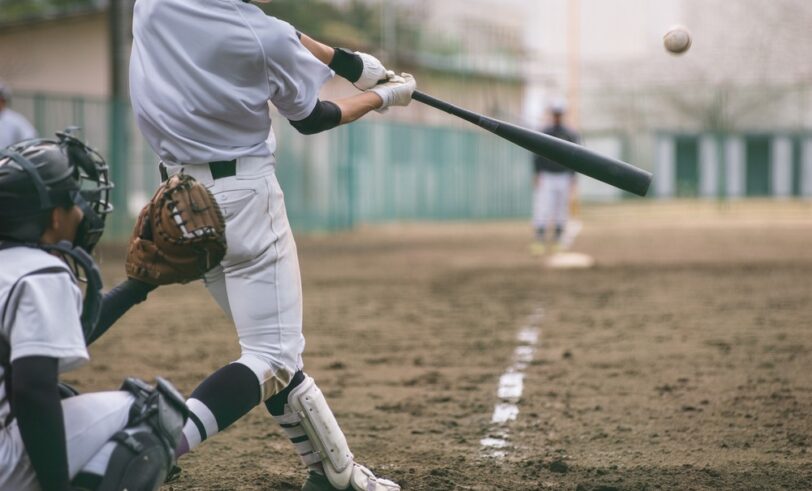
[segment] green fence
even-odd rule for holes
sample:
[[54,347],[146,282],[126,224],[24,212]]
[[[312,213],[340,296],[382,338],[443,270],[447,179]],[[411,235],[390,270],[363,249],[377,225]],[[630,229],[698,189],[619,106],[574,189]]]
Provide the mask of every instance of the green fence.
[[[299,230],[341,230],[362,223],[421,220],[459,220],[529,217],[531,198],[531,173],[530,156],[526,151],[477,129],[427,126],[378,121],[360,121],[323,134],[306,137],[295,132],[283,118],[277,117],[274,127],[278,143],[277,172],[286,197],[287,210],[293,227]],[[111,104],[104,100],[21,94],[13,100],[13,108],[29,117],[42,136],[47,136],[70,125],[82,126],[84,138],[104,155],[127,155],[123,162],[110,161],[112,177],[117,185],[114,202],[117,207],[108,230],[111,237],[126,238],[136,213],[158,184],[157,159],[135,127],[129,108],[125,110],[128,137],[122,142],[112,142],[110,132]],[[125,147],[123,152],[112,152],[119,144]]]

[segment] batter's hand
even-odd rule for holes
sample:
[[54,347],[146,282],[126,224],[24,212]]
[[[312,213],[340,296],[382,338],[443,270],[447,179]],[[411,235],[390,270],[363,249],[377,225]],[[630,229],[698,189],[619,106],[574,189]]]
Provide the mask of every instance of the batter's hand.
[[382,112],[391,106],[408,106],[412,99],[412,95],[416,89],[416,80],[411,74],[403,73],[400,76],[396,75],[391,76],[387,82],[378,85],[368,90],[377,94],[383,100],[383,104],[377,111]]
[[365,91],[375,86],[381,82],[389,79],[389,73],[380,61],[375,57],[369,54],[361,52],[354,53],[359,56],[363,62],[363,71],[360,78],[354,84],[355,87]]

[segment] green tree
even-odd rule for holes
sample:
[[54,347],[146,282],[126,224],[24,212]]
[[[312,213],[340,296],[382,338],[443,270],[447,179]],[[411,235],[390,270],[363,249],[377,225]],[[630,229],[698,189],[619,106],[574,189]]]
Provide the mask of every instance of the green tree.
[[107,2],[97,0],[0,0],[0,24],[14,22],[47,16],[51,16],[86,10],[99,7]]
[[[358,0],[351,0],[341,5],[321,0],[276,0],[261,7],[269,14],[289,22],[301,31],[321,41],[332,45],[375,52],[382,48],[383,34],[381,3]],[[417,42],[419,33],[418,22],[413,11],[395,6],[390,6],[395,22],[396,37],[399,41],[394,53],[385,53],[390,61],[402,58],[399,54],[412,51],[418,46]]]

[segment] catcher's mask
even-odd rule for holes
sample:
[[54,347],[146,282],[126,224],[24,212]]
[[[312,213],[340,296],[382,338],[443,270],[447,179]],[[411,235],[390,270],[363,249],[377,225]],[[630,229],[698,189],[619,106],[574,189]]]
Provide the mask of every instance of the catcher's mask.
[[71,134],[71,129],[56,134],[57,140],[35,139],[18,143],[0,151],[0,238],[27,243],[36,243],[48,226],[51,211],[57,206],[69,207],[75,204],[82,210],[84,216],[76,232],[74,244],[91,253],[103,233],[106,215],[113,211],[109,195],[113,185],[109,178],[108,166],[100,155]]
[[39,245],[40,248],[52,254],[58,255],[69,267],[75,277],[84,288],[84,297],[81,321],[84,336],[86,343],[90,340],[99,319],[102,299],[101,291],[103,286],[99,269],[88,252],[82,246],[74,246],[68,241],[63,241],[52,245]]

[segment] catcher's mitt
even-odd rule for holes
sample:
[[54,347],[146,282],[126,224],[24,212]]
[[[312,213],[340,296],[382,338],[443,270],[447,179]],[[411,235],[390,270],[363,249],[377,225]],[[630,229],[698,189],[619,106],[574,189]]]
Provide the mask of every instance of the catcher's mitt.
[[178,174],[171,177],[159,187],[149,203],[142,209],[137,220],[129,246],[125,268],[129,277],[154,285],[163,285],[175,283],[184,283],[201,278],[205,273],[220,263],[226,252],[225,221],[216,200],[208,189],[189,175]]

